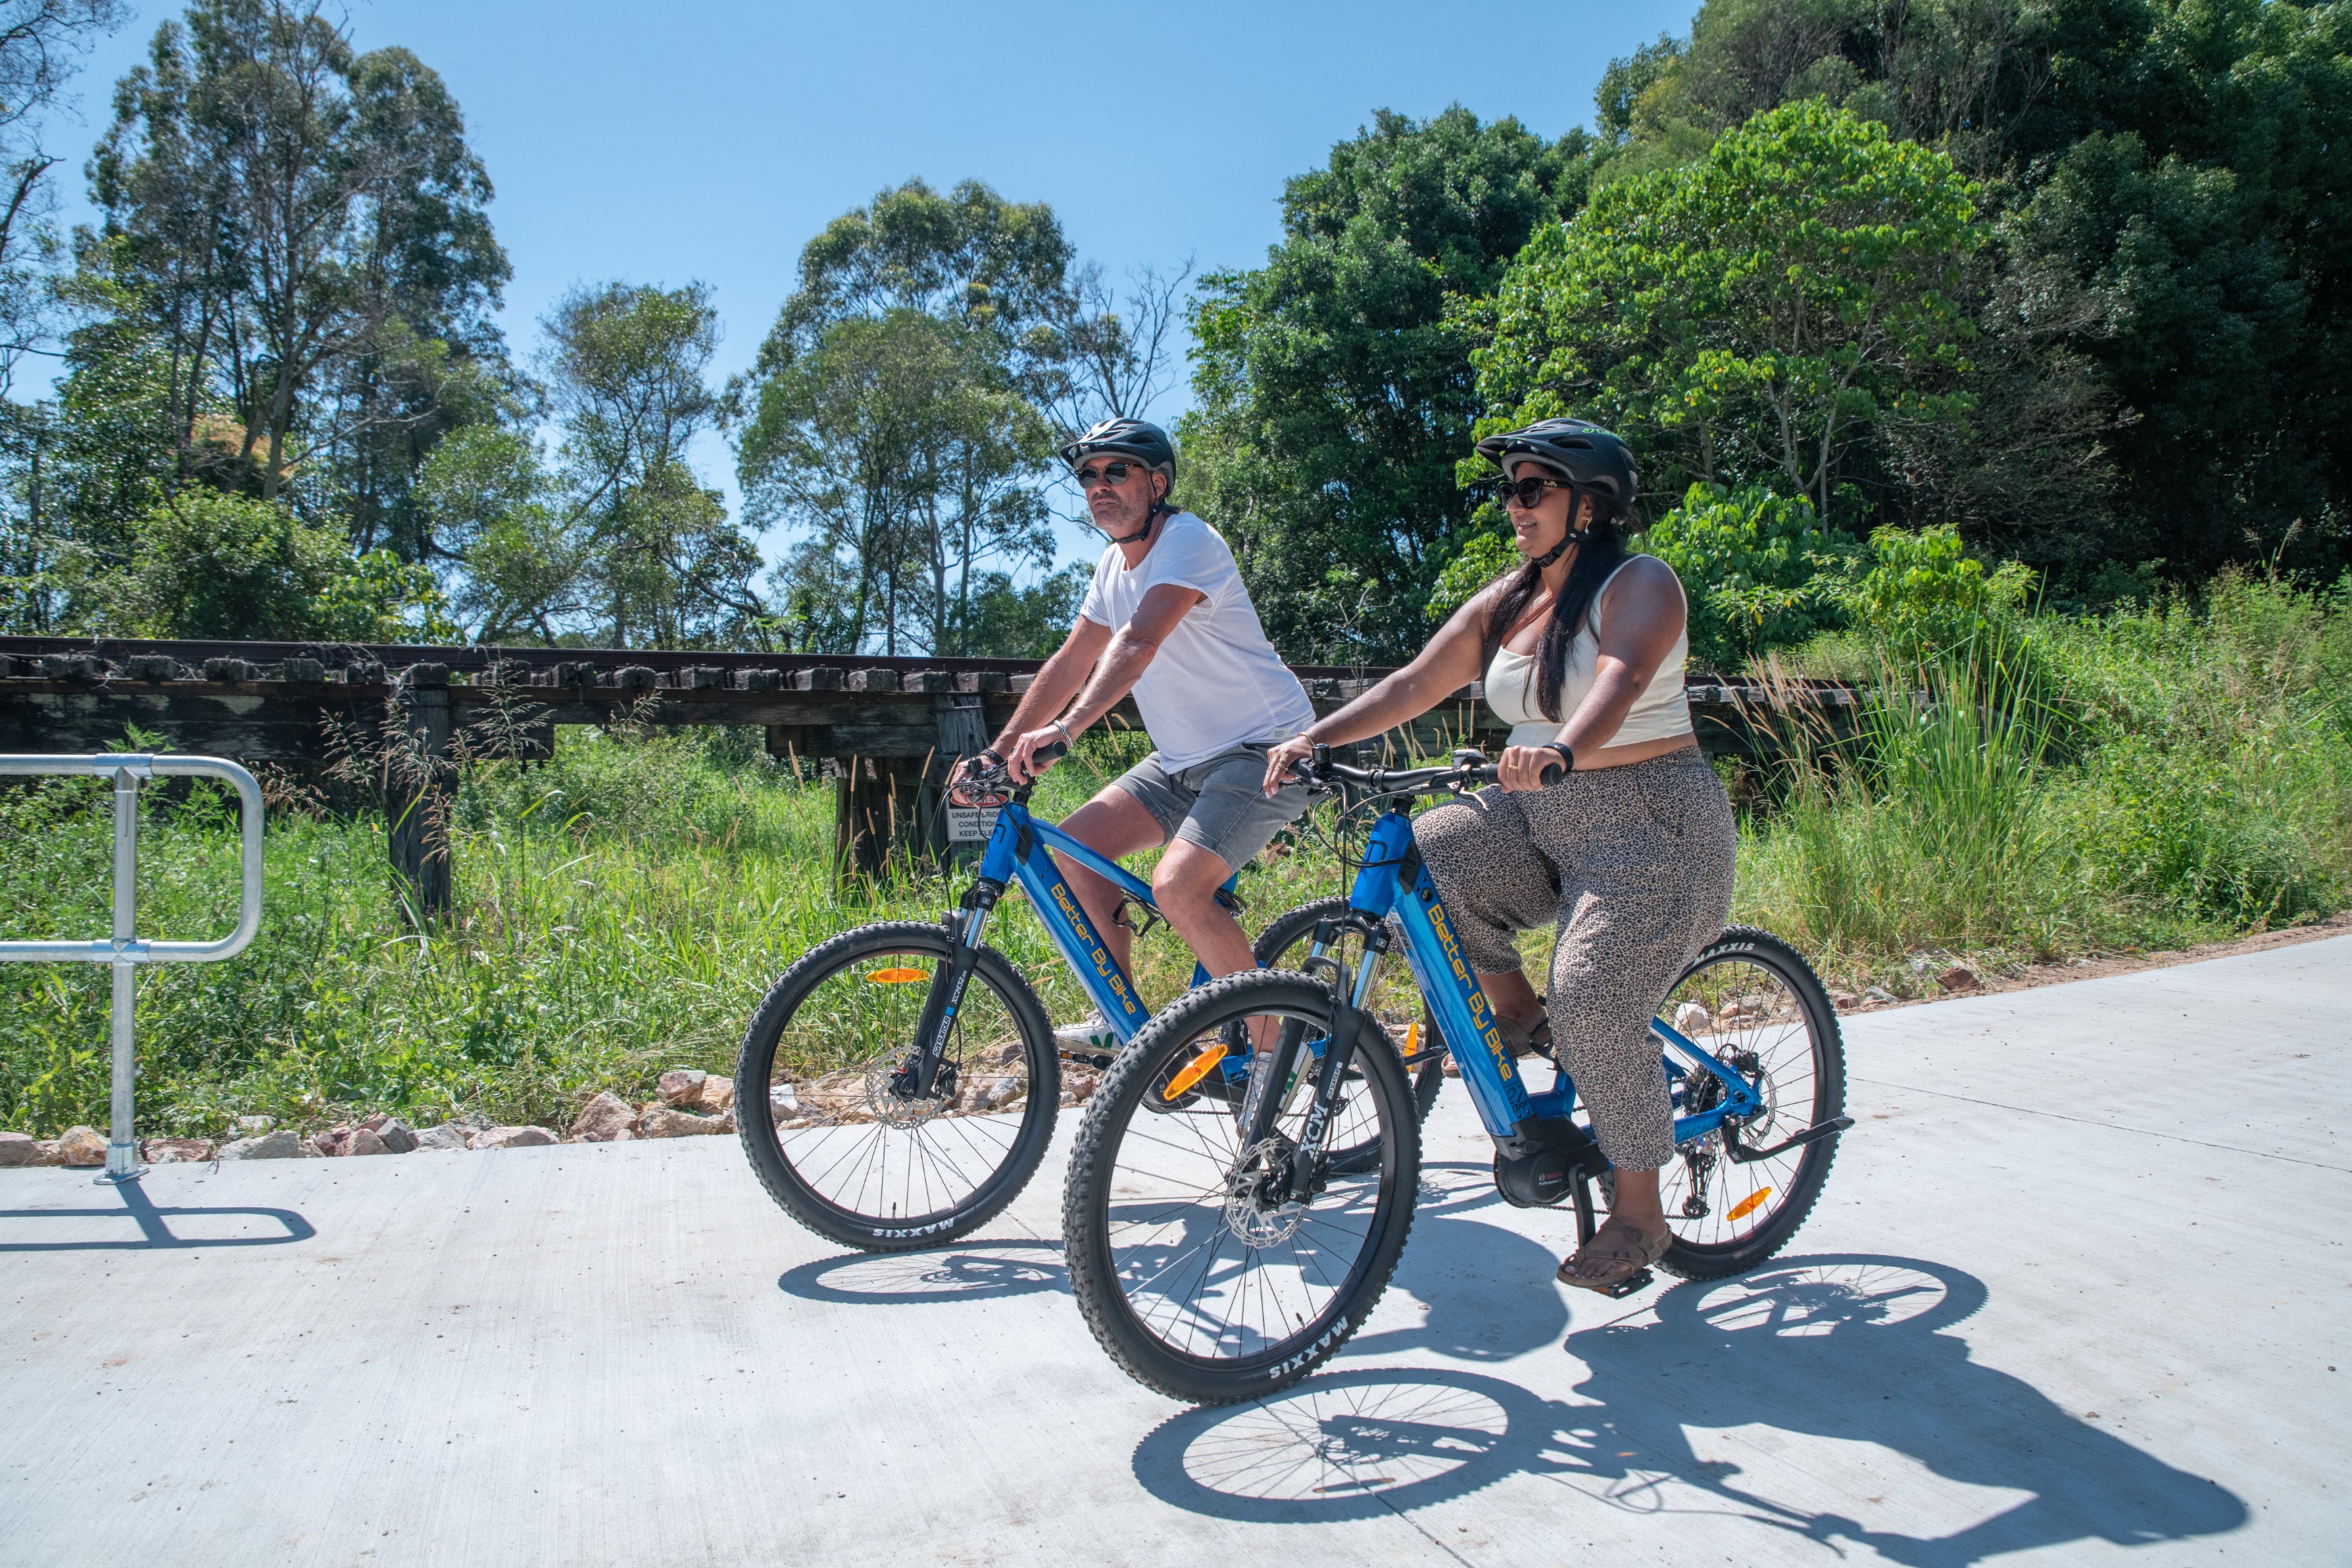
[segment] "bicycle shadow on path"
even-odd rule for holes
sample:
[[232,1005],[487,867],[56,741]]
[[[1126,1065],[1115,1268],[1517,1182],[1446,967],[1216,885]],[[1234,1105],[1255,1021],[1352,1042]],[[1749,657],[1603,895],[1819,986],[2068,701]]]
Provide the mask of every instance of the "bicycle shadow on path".
[[[2000,1553],[2089,1540],[2137,1546],[2221,1533],[2248,1522],[2246,1503],[2211,1479],[2181,1470],[2062,1408],[2023,1379],[1977,1363],[1952,1328],[1982,1308],[1989,1292],[1975,1276],[1934,1261],[1861,1253],[1786,1258],[1738,1279],[1675,1284],[1649,1303],[1654,1321],[1619,1321],[1570,1333],[1561,1348],[1586,1369],[1570,1398],[1549,1400],[1505,1379],[1468,1369],[1352,1366],[1366,1355],[1429,1350],[1452,1358],[1497,1362],[1541,1347],[1568,1319],[1555,1291],[1527,1291],[1520,1283],[1555,1261],[1537,1242],[1491,1225],[1454,1219],[1438,1247],[1410,1248],[1397,1284],[1429,1306],[1425,1327],[1360,1337],[1334,1371],[1251,1405],[1194,1410],[1167,1420],[1139,1445],[1131,1465],[1140,1485],[1170,1505],[1225,1520],[1294,1523],[1373,1518],[1459,1500],[1516,1474],[1548,1479],[1617,1512],[1729,1514],[1842,1553],[1840,1543],[1865,1544],[1895,1563],[1955,1568]],[[1790,1473],[1741,1427],[1879,1446],[1953,1484],[2026,1495],[1947,1534],[1908,1534],[1885,1522],[1948,1516],[1975,1505],[1948,1487],[1906,1498],[1904,1464],[1874,1462]],[[1879,1494],[1853,1500],[1878,1529],[1840,1510],[1770,1495],[1773,1473],[1789,1477],[1818,1503],[1826,1486]],[[1708,1447],[1756,1455],[1762,1476],[1694,1451],[1689,1427],[1720,1435]]]
[[[847,1253],[799,1265],[778,1277],[777,1288],[789,1295],[814,1301],[882,1306],[972,1302],[1045,1292],[1071,1294],[1061,1238],[965,1239],[940,1249],[895,1254]],[[1443,1185],[1425,1175],[1416,1217],[1421,1221],[1499,1202],[1484,1166],[1449,1165],[1426,1168],[1476,1176],[1476,1185]],[[1475,1356],[1479,1352],[1466,1349],[1454,1353]],[[1557,1331],[1546,1329],[1537,1342]],[[1557,1315],[1564,1329],[1566,1313]]]
[[[120,1204],[95,1207],[0,1209],[0,1254],[102,1250],[122,1251],[237,1247],[283,1245],[313,1239],[317,1231],[301,1214],[285,1208],[236,1206],[156,1206],[136,1178],[114,1184],[110,1191]],[[33,1239],[52,1221],[121,1221],[126,1218],[138,1226],[139,1237],[87,1237],[61,1240]],[[171,1226],[173,1219],[204,1221],[237,1220],[268,1221],[279,1229],[261,1235],[182,1236]]]

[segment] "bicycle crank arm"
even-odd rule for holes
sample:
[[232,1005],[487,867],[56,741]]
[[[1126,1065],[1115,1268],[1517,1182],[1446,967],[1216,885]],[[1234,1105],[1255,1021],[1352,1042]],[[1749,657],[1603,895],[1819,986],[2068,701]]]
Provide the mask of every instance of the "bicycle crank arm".
[[1854,1125],[1853,1117],[1840,1116],[1799,1133],[1781,1143],[1764,1149],[1749,1149],[1738,1142],[1735,1133],[1727,1130],[1725,1140],[1726,1152],[1734,1162],[1744,1163],[1773,1157],[1812,1143],[1850,1129]]

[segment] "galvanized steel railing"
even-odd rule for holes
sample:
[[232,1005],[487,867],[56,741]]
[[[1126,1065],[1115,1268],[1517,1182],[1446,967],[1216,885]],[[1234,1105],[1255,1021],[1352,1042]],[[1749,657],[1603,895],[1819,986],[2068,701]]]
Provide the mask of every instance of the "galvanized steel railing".
[[[109,1154],[101,1183],[125,1181],[142,1173],[133,1131],[135,976],[140,963],[217,962],[236,956],[250,943],[259,928],[263,887],[263,803],[258,784],[248,771],[232,761],[205,756],[100,753],[87,755],[0,755],[0,775],[93,775],[110,778],[113,794],[113,864],[112,936],[94,941],[0,941],[0,962],[97,962],[112,967],[111,1030],[111,1105]],[[213,942],[145,941],[136,938],[138,790],[146,777],[213,777],[231,784],[240,795],[242,887],[239,919],[231,934]]]

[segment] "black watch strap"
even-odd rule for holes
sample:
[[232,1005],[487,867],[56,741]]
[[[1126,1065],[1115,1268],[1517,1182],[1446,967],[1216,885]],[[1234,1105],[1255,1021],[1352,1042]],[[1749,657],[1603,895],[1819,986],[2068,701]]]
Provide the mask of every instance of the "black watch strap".
[[1557,741],[1549,744],[1548,749],[1553,750],[1560,756],[1565,771],[1573,773],[1575,760],[1571,749],[1564,742]]

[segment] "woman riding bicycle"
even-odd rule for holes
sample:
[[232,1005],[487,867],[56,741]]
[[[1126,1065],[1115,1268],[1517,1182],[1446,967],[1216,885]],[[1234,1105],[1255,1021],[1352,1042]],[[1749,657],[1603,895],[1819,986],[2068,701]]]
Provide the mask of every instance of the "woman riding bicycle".
[[[1526,564],[1475,595],[1411,664],[1269,753],[1265,784],[1270,794],[1317,743],[1336,745],[1373,737],[1415,718],[1481,678],[1490,708],[1513,728],[1499,763],[1500,785],[1419,816],[1413,834],[1464,947],[1515,1048],[1555,1053],[1578,1087],[1615,1179],[1609,1222],[1558,1271],[1562,1283],[1605,1291],[1661,1258],[1672,1239],[1660,1202],[1658,1171],[1675,1156],[1674,1112],[1650,1020],[1686,965],[1725,926],[1732,896],[1737,834],[1727,795],[1697,747],[1683,688],[1687,609],[1679,580],[1663,561],[1628,552],[1638,481],[1630,453],[1615,435],[1580,419],[1551,419],[1478,442],[1477,451],[1504,472],[1495,483]],[[1523,975],[1513,933],[1550,924],[1558,927],[1547,1005]],[[1544,770],[1563,767],[1563,782],[1543,787]]]

